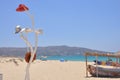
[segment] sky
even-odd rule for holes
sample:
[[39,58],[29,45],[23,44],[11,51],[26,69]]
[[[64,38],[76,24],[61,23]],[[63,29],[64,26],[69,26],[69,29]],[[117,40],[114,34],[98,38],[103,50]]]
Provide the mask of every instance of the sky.
[[[16,8],[21,4],[25,4],[29,9],[29,13],[33,15],[34,16],[35,24],[35,29],[41,29],[43,30],[43,34],[39,36],[39,41],[38,46],[54,46],[65,45],[73,47],[81,47],[98,50],[115,52],[120,51],[120,4],[120,0],[0,0],[0,35],[0,47],[26,47],[24,41],[20,38],[19,34],[14,34],[16,25],[20,25],[22,27],[27,27],[31,28],[32,26],[31,21],[28,15],[24,12],[16,12]],[[29,34],[29,38],[30,42],[34,45],[34,34]]]

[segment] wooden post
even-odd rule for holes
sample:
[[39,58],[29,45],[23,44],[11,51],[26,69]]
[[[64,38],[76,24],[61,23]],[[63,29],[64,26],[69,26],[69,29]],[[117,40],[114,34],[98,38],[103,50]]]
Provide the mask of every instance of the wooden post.
[[98,56],[96,56],[96,75],[98,78]]
[[119,64],[120,62],[120,57],[119,59]]
[[86,63],[86,77],[88,77],[88,73],[87,64],[87,55],[85,55]]
[[119,63],[119,61],[117,57],[116,59],[116,63]]

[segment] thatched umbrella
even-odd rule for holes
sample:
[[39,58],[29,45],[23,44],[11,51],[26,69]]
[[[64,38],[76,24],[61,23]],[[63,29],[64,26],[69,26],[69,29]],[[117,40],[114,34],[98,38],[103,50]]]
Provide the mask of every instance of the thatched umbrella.
[[[102,54],[98,53],[94,53],[96,52],[90,53],[92,52],[87,52],[85,53],[86,63],[86,77],[88,77],[88,73],[87,66],[88,65],[87,62],[87,57],[90,56],[96,56],[96,60],[98,60],[98,56],[103,56],[108,57],[109,60],[109,57],[113,57],[116,58],[116,62],[118,63],[119,62],[120,64],[120,52],[115,53],[117,54],[106,53],[108,54],[103,53],[105,54],[100,53]],[[119,60],[118,61],[118,59],[119,59]],[[97,67],[97,64],[96,65]],[[96,73],[96,75],[97,75],[97,74]]]

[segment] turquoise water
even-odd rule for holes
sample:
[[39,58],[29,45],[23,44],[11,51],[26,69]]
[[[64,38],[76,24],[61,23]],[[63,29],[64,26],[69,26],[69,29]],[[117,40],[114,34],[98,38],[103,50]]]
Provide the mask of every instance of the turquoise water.
[[[63,59],[61,60],[72,61],[85,61],[85,56],[81,56],[83,55],[79,56],[46,56],[48,57],[43,60],[60,60]],[[92,61],[97,59],[96,58],[95,56],[88,56],[88,61]],[[103,61],[109,60],[108,59],[108,57],[98,57],[98,60]],[[113,61],[117,61],[116,60],[115,58],[109,58],[112,59]],[[40,56],[37,58],[40,59]]]

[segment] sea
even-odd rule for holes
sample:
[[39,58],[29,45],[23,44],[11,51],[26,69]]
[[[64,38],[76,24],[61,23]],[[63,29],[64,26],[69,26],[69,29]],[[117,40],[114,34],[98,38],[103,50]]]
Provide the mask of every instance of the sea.
[[[81,55],[77,56],[44,56],[46,57],[42,56],[38,56],[37,59],[46,60],[58,60],[62,61],[60,60],[67,61],[86,61],[85,56]],[[87,59],[90,63],[91,62],[97,59],[99,60],[97,61],[107,61],[109,59],[113,60],[111,61],[116,61],[116,58],[108,57],[110,58],[106,57],[102,57],[102,56],[96,58],[95,56],[88,56]]]

